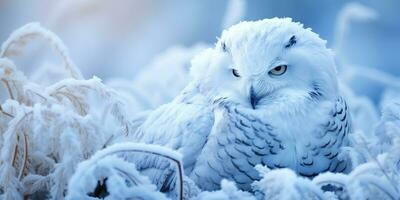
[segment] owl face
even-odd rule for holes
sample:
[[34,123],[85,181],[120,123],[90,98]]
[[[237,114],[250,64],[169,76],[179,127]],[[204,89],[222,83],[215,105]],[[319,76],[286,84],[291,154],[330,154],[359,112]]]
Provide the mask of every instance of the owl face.
[[243,22],[224,31],[215,48],[209,51],[210,64],[204,79],[209,84],[209,91],[215,102],[224,101],[242,105],[247,108],[256,109],[274,106],[287,106],[291,103],[310,101],[317,101],[328,98],[335,97],[337,92],[337,83],[334,59],[330,50],[325,47],[325,42],[309,29],[304,29],[301,24],[295,23],[288,19],[281,19],[275,18],[252,22]]

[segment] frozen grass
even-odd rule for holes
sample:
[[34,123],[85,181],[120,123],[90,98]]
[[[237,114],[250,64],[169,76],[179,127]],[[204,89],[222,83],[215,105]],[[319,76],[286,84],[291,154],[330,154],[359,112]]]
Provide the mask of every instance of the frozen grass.
[[[71,61],[62,42],[52,33],[36,24],[29,24],[14,32],[2,47],[0,65],[1,72],[0,76],[9,97],[1,106],[0,126],[2,131],[0,166],[1,172],[0,186],[5,199],[21,199],[28,196],[38,194],[56,199],[64,198],[68,180],[73,174],[78,163],[88,158],[97,151],[107,146],[120,136],[129,134],[130,124],[124,102],[114,90],[102,84],[100,79],[95,77],[87,80],[83,80],[80,72]],[[62,80],[48,87],[41,86],[28,80],[9,57],[15,57],[21,55],[16,51],[10,55],[11,50],[23,48],[27,38],[43,38],[53,46],[60,55],[71,78]]]
[[181,161],[181,155],[169,149],[159,146],[134,143],[118,143],[98,152],[88,160],[81,163],[71,180],[70,179],[67,199],[83,199],[91,197],[100,197],[100,191],[93,195],[93,191],[99,190],[98,182],[104,184],[106,178],[107,182],[107,193],[110,195],[106,198],[113,199],[166,199],[165,195],[157,191],[156,190],[156,186],[151,183],[148,178],[140,174],[136,169],[135,165],[124,159],[124,157],[135,156],[138,154],[149,154],[163,157],[176,164],[176,170],[178,171],[179,181],[177,182],[179,190],[177,190],[177,199],[183,199],[183,169]]
[[64,63],[65,70],[69,73],[72,78],[78,79],[82,79],[83,77],[79,69],[75,65],[70,58],[67,49],[57,35],[43,28],[37,23],[31,23],[24,26],[13,32],[10,36],[2,45],[0,53],[1,58],[13,56],[18,56],[21,52],[24,47],[30,41],[39,38],[46,40],[60,57]]

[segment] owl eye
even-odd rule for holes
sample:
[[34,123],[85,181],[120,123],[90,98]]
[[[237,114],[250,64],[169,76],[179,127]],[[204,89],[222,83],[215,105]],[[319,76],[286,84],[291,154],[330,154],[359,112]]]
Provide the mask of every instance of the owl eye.
[[232,69],[232,74],[236,77],[240,77],[240,76],[239,72],[235,69]]
[[270,70],[269,73],[270,75],[279,76],[285,73],[287,69],[287,65],[280,65]]

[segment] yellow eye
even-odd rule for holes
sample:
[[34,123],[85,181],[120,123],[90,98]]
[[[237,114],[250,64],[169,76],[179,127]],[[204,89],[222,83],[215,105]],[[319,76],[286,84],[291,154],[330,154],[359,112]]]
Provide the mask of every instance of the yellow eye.
[[285,73],[287,69],[287,65],[280,65],[270,70],[269,73],[270,75],[279,76]]

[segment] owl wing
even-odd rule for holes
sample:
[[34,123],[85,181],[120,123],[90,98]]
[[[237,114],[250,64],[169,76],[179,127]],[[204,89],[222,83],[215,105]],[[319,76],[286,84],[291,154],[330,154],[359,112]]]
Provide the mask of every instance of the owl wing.
[[306,149],[300,159],[300,175],[312,177],[321,172],[329,171],[334,172],[345,172],[351,168],[351,163],[347,160],[338,158],[341,148],[348,145],[348,135],[351,131],[351,120],[349,108],[345,100],[340,96],[335,102],[333,107],[329,114],[327,121],[319,126],[313,141],[305,145]]
[[[190,171],[193,167],[193,165],[205,143],[210,132],[214,121],[214,116],[211,108],[202,105],[183,102],[171,102],[160,107],[147,116],[146,120],[139,127],[133,140],[136,142],[141,142],[149,144],[155,144],[170,148],[179,152],[182,154],[185,171]],[[139,171],[146,175],[163,191],[170,191],[174,185],[170,183],[175,182],[175,176],[176,166],[167,160],[156,156],[148,155],[139,155],[133,159]]]
[[259,118],[250,113],[245,110],[235,107],[225,106],[215,112],[217,116],[211,133],[206,144],[197,160],[195,167],[190,176],[202,189],[209,190],[215,190],[220,188],[220,183],[222,179],[234,180],[239,188],[247,191],[251,190],[251,183],[260,178],[259,173],[253,168],[258,164],[267,165],[272,168],[279,167],[279,162],[276,167],[269,158],[278,156],[283,149],[282,142],[274,132],[273,127]]

